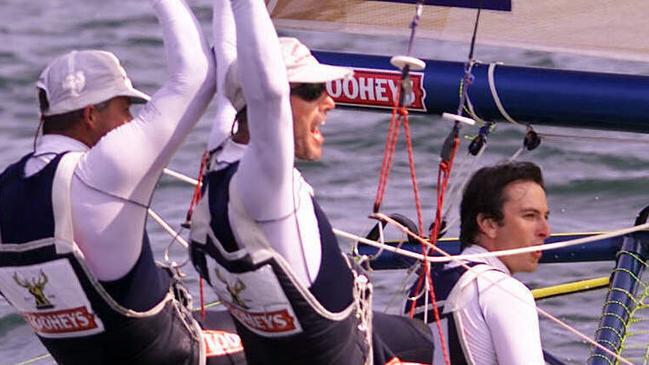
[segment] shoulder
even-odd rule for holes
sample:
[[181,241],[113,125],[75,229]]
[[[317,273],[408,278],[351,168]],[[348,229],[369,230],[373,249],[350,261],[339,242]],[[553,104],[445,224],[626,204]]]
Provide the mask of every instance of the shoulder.
[[501,312],[508,313],[514,311],[535,313],[535,303],[531,291],[523,283],[507,274],[494,269],[485,272],[477,278],[477,283],[479,300],[486,314],[490,312],[495,313]]
[[520,281],[508,274],[494,268],[491,270],[487,270],[478,276],[478,284],[481,289],[486,290],[492,289],[502,291],[512,291],[521,294],[527,294],[531,295],[530,290]]

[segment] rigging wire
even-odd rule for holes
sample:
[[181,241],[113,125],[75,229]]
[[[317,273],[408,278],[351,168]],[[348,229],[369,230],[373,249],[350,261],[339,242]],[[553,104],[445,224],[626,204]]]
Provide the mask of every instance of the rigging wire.
[[[424,0],[417,0],[415,14],[410,25],[411,29],[407,52],[407,56],[392,57],[392,63],[396,66],[400,67],[402,71],[400,85],[392,110],[392,115],[388,132],[376,196],[373,207],[373,212],[378,214],[383,199],[390,171],[398,137],[399,126],[403,124],[410,172],[417,215],[417,229],[420,234],[424,233],[423,217],[414,161],[414,155],[409,127],[407,106],[411,104],[413,99],[412,81],[409,76],[411,67],[425,68],[425,63],[411,57],[416,31],[423,10]],[[427,277],[425,286],[432,302],[436,325],[440,338],[443,357],[446,364],[450,365],[450,359],[443,330],[441,326],[440,316],[435,299],[434,290],[427,290],[434,286],[429,274],[428,262],[423,260],[424,276],[420,277],[420,282],[423,277]],[[426,255],[427,249],[422,245],[422,254]],[[378,221],[381,229],[382,222]],[[456,128],[458,123],[456,120]]]
[[[178,243],[184,248],[188,248],[189,244],[180,234],[181,230],[177,231],[172,228],[161,216],[152,209],[148,209],[147,212],[149,216],[165,230],[172,238],[174,240]],[[166,248],[169,249],[169,247]],[[167,253],[164,254],[167,255]]]
[[[194,209],[198,204],[202,196],[202,189],[203,185],[202,182],[208,165],[210,161],[211,154],[206,150],[202,156],[197,178],[192,198],[187,212],[185,221],[181,226],[188,229],[191,228],[191,221]],[[199,275],[199,290],[200,312],[200,316],[204,321],[206,318],[205,304],[204,281],[203,277]]]
[[[440,155],[440,161],[438,165],[438,172],[436,194],[436,209],[434,222],[431,227],[429,237],[429,242],[422,241],[422,256],[426,258],[431,246],[435,246],[443,225],[443,205],[455,158],[460,142],[459,136],[460,122],[455,120],[454,125],[444,141]],[[439,311],[434,292],[434,286],[431,276],[431,269],[428,260],[422,260],[422,270],[416,283],[414,292],[417,296],[422,290],[427,291],[425,312],[427,314],[429,305],[427,301],[430,295],[432,309],[440,334],[442,333],[440,325],[440,318]],[[465,65],[465,71],[460,86],[461,90],[460,94],[460,98],[456,114],[461,117],[467,97],[469,86],[473,83],[474,77],[471,72],[474,62],[473,57],[474,53],[481,10],[481,6],[477,12],[470,48],[468,59]],[[413,318],[416,306],[416,301],[412,301],[408,315]],[[443,347],[445,342],[442,336],[441,341]],[[445,361],[449,362],[448,358],[445,357]]]
[[[459,135],[460,123],[455,121],[454,126],[445,140],[440,155],[441,159],[438,170],[438,183],[437,187],[438,193],[437,210],[434,224],[431,231],[430,240],[434,244],[441,229],[443,217],[443,208],[444,196],[450,176],[455,155],[459,146]],[[468,90],[474,79],[472,72],[473,67],[476,62],[474,59],[474,55],[481,10],[481,5],[477,11],[470,47],[468,58],[466,63],[463,77],[460,83],[460,98],[457,110],[457,115],[462,116],[465,105],[468,99]],[[489,129],[482,127],[480,133],[488,133]]]
[[[474,171],[477,164],[483,155],[488,145],[485,143],[473,158],[471,164],[467,167],[463,169],[456,175],[456,183],[451,188],[449,192],[447,193],[450,198],[447,205],[446,210],[443,216],[443,221],[446,221],[446,225],[441,229],[439,235],[442,236],[452,227],[456,224],[459,219],[459,214],[449,220],[448,217],[455,206],[460,200],[462,191],[463,191],[471,176],[471,172]],[[468,153],[466,157],[468,158]]]
[[401,282],[402,284],[399,290],[395,290],[388,300],[384,308],[384,312],[388,312],[391,308],[395,306],[395,302],[399,294],[406,292],[408,283],[413,274],[417,271],[415,266],[411,266],[411,267],[407,269],[407,273],[405,277]]

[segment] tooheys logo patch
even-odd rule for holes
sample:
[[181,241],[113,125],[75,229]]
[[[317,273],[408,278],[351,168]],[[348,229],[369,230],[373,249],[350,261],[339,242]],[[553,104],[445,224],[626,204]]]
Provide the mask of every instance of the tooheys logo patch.
[[290,336],[301,332],[302,328],[297,317],[270,264],[266,264],[253,271],[235,274],[230,273],[212,259],[208,263],[210,267],[210,280],[219,297],[226,306],[232,316],[249,330],[264,337],[281,337]]
[[206,356],[209,357],[219,356],[236,353],[244,350],[240,337],[236,334],[230,333],[223,331],[203,330],[203,336],[206,347]]
[[93,314],[89,312],[86,307],[80,307],[76,308],[57,311],[43,312],[26,312],[22,314],[25,319],[32,327],[36,332],[44,334],[60,334],[77,332],[95,329],[98,327]]
[[283,309],[270,312],[255,312],[244,310],[226,302],[225,304],[232,315],[249,328],[262,332],[276,334],[282,334],[294,332],[298,329],[295,324],[294,319],[287,309]]
[[[327,83],[327,92],[337,103],[345,105],[384,108],[392,108],[399,89],[401,73],[397,71],[392,71],[373,69],[364,69],[354,68],[354,73],[353,78],[332,81]],[[408,110],[426,111],[424,100],[426,95],[423,86],[424,75],[421,73],[411,72],[410,77],[413,83],[414,102],[408,106]]]

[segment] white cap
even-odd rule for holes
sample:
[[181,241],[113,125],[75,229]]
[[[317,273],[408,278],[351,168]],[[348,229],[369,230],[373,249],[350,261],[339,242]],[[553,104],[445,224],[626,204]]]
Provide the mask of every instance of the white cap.
[[288,80],[292,83],[322,83],[349,77],[354,73],[351,68],[321,64],[311,53],[309,49],[296,38],[288,37],[280,37],[279,39],[281,48],[282,56],[287,69]]
[[[344,67],[322,64],[312,55],[309,49],[296,38],[288,37],[280,37],[279,39],[283,60],[286,66],[288,79],[289,83],[321,83],[350,77],[353,73],[353,69]],[[238,112],[246,105],[241,88],[239,80],[237,62],[233,62],[226,76],[224,88],[224,93]]]
[[37,87],[42,89],[46,92],[49,108],[41,113],[46,116],[55,115],[81,109],[89,105],[97,104],[118,96],[130,97],[133,103],[144,103],[151,99],[148,95],[134,88],[124,69],[115,55],[109,52],[97,50],[84,50],[80,51],[72,51],[51,61],[43,71],[37,83]]

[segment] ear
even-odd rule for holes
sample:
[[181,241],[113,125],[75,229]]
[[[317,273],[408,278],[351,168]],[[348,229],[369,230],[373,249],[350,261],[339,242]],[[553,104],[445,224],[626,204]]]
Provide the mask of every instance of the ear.
[[96,111],[94,106],[90,105],[83,108],[83,123],[84,127],[92,129],[95,127],[95,123],[96,117],[95,113]]
[[489,238],[494,239],[496,236],[497,229],[499,226],[497,221],[492,217],[490,217],[480,212],[476,218],[477,225],[480,227],[480,232]]

